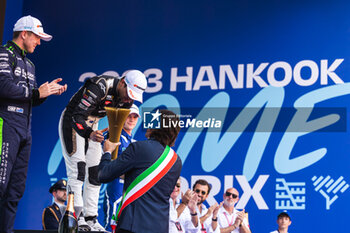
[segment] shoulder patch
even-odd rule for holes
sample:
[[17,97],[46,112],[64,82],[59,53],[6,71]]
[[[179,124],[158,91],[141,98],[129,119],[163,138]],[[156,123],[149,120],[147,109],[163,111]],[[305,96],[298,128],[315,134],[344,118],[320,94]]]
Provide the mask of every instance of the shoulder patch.
[[96,81],[96,84],[100,87],[104,94],[105,92],[106,94],[106,90],[107,86],[106,79],[101,77]]

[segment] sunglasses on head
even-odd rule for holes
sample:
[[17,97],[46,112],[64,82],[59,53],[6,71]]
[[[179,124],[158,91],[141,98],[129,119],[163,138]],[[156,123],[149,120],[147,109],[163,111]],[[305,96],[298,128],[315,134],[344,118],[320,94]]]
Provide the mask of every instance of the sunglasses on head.
[[238,197],[239,196],[233,193],[227,192],[224,194],[229,197],[229,196],[233,196],[231,197],[234,198],[234,199]]
[[175,187],[176,186],[178,188],[180,188],[181,184],[180,186],[180,183],[176,183]]
[[199,194],[200,192],[203,196],[204,195],[207,193],[204,191],[202,191],[198,189],[196,189],[195,192]]

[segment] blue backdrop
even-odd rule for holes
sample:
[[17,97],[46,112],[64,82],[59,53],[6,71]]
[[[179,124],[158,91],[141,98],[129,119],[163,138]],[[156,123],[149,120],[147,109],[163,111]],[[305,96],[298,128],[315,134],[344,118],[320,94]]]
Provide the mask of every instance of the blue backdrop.
[[[24,0],[22,7],[8,5],[5,29],[11,30],[18,16],[30,14],[40,19],[46,32],[53,35],[53,41],[42,43],[30,57],[36,65],[38,84],[61,76],[68,85],[68,91],[62,96],[50,97],[44,104],[33,111],[33,145],[25,194],[19,206],[15,228],[20,229],[41,229],[41,210],[52,202],[48,189],[56,180],[66,176],[58,139],[58,123],[60,115],[70,98],[82,84],[84,78],[107,72],[121,74],[130,69],[139,69],[148,76],[149,86],[142,107],[156,108],[160,106],[177,107],[180,114],[186,114],[192,109],[193,118],[209,107],[221,108],[206,115],[223,120],[223,129],[219,132],[182,130],[176,143],[175,149],[183,160],[183,190],[192,185],[193,181],[201,177],[211,182],[214,187],[206,204],[221,202],[224,189],[233,186],[238,189],[241,197],[238,208],[248,210],[252,232],[270,232],[277,228],[276,215],[283,210],[288,210],[292,218],[291,232],[328,232],[332,229],[344,230],[348,228],[346,206],[350,205],[349,143],[350,135],[347,127],[350,87],[350,19],[349,15],[350,1],[260,1],[256,0],[216,1],[145,1],[67,1]],[[135,138],[142,141],[144,132],[139,124]],[[229,111],[235,107],[241,109],[233,118]],[[243,126],[243,132],[232,130],[236,126]],[[325,108],[325,112],[314,114],[317,108]],[[6,33],[4,40],[9,39],[12,34]],[[287,107],[294,111],[283,111]],[[107,124],[104,120],[101,127]]]

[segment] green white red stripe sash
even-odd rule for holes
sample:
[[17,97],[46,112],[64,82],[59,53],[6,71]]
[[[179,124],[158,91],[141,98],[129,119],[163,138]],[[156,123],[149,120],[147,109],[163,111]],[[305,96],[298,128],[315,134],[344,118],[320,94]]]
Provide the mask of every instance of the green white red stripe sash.
[[174,150],[173,150],[167,145],[162,154],[154,164],[153,164],[136,178],[130,185],[124,193],[122,202],[119,205],[117,212],[117,217],[116,222],[119,218],[123,210],[127,206],[140,197],[155,185],[171,168],[177,160],[177,155]]

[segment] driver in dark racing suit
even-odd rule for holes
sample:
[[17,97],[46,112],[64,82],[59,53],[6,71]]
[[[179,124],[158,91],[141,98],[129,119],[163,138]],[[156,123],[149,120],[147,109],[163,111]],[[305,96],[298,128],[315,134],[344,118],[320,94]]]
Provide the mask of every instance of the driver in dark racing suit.
[[24,193],[31,147],[32,143],[31,126],[32,107],[39,105],[45,101],[46,97],[50,96],[54,94],[59,95],[66,91],[68,85],[62,85],[58,84],[62,79],[56,79],[50,82],[46,82],[38,87],[36,79],[34,64],[27,58],[27,54],[34,53],[36,46],[40,45],[42,40],[48,41],[52,39],[52,36],[44,32],[41,22],[37,19],[31,16],[24,16],[17,21],[13,30],[13,39],[3,46],[0,46],[0,233],[12,233],[19,201],[22,197]]
[[[130,70],[124,77],[120,78],[103,75],[88,79],[85,83],[71,99],[62,114],[59,126],[59,132],[63,155],[65,160],[68,180],[68,184],[75,193],[75,206],[77,214],[83,210],[83,215],[78,216],[78,224],[81,230],[106,231],[97,221],[99,192],[100,188],[100,183],[97,178],[98,166],[102,154],[100,142],[104,140],[103,132],[106,130],[98,130],[98,121],[107,115],[104,107],[130,108],[134,101],[138,101],[142,103],[142,95],[148,85],[144,74],[137,70]],[[82,194],[82,187],[84,183],[83,196]]]

